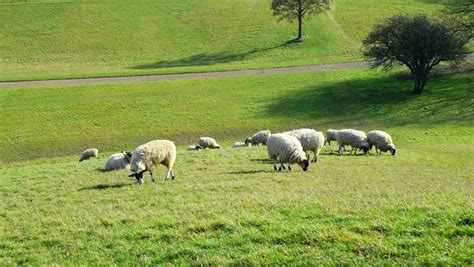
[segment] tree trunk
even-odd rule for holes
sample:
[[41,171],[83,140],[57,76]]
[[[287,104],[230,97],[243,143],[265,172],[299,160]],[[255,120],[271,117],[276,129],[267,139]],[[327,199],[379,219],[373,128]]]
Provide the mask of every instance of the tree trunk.
[[423,91],[426,84],[428,75],[427,75],[426,71],[417,71],[413,73],[415,85],[413,93],[417,95],[421,95]]
[[298,35],[296,39],[296,41],[300,42],[303,41],[302,32],[302,1],[300,0],[298,0],[298,31]]

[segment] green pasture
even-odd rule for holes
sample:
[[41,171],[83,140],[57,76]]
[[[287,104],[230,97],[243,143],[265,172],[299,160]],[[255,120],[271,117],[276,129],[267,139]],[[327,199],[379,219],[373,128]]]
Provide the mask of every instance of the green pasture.
[[440,0],[398,0],[342,0],[332,1],[332,10],[304,22],[305,42],[298,44],[290,43],[297,30],[297,23],[277,22],[270,9],[271,0],[233,0],[224,2],[216,0],[193,0],[181,1],[161,0],[157,1],[0,1],[0,81],[47,79],[195,72],[277,67],[362,60],[359,49],[361,43],[374,24],[387,16],[400,13],[433,13],[443,7]]

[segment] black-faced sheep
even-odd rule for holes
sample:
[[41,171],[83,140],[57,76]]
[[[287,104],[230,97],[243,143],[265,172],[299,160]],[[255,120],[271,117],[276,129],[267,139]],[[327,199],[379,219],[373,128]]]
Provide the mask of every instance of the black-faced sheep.
[[81,156],[79,160],[80,161],[87,160],[91,158],[92,157],[98,158],[99,156],[98,152],[99,153],[97,148],[91,148],[82,152]]
[[199,142],[198,141],[199,145],[200,146],[204,149],[207,148],[214,149],[218,149],[221,147],[217,144],[216,140],[210,137],[200,137]]
[[284,167],[284,163],[288,163],[288,170],[291,170],[291,164],[296,163],[304,170],[302,171],[307,171],[309,164],[305,153],[302,148],[301,144],[296,137],[285,134],[274,134],[269,137],[267,141],[267,150],[269,159],[273,160],[274,166],[274,170],[277,170],[276,165],[277,160],[281,161],[280,162],[280,166],[278,170],[281,171]]
[[371,150],[373,145],[374,147],[375,145],[376,153],[381,155],[382,153],[383,152],[390,151],[391,155],[395,155],[397,151],[390,135],[383,131],[375,130],[367,133],[367,135],[368,141],[370,145],[369,148]]
[[266,145],[268,139],[271,134],[270,130],[263,130],[256,133],[250,137],[248,137],[245,141],[246,144],[256,145],[261,144]]

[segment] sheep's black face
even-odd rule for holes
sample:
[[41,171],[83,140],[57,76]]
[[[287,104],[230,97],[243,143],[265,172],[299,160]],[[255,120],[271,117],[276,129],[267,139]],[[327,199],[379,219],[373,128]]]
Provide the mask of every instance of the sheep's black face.
[[132,157],[132,153],[130,152],[125,152],[125,153],[129,159],[130,158]]
[[309,164],[308,160],[305,160],[301,162],[300,165],[300,167],[304,170],[302,171],[307,171],[309,166]]
[[129,177],[135,177],[137,181],[138,184],[140,185],[144,183],[143,177],[143,173],[146,171],[140,171],[142,172],[134,173],[130,174]]
[[203,148],[201,146],[197,145],[195,148],[195,150],[202,150]]
[[391,152],[391,155],[394,156],[396,154],[397,150],[396,148],[393,148]]
[[366,154],[369,152],[370,148],[368,147],[362,147],[362,149],[365,155]]

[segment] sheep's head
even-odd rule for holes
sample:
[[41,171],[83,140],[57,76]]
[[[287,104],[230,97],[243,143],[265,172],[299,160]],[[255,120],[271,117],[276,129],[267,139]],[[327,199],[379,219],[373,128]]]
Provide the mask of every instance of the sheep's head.
[[138,184],[141,185],[144,183],[143,176],[143,172],[144,174],[145,170],[142,171],[133,173],[128,176],[131,177],[135,177],[137,181]]
[[363,141],[365,142],[362,142],[359,148],[363,150],[364,154],[367,154],[371,148],[371,146],[367,141]]
[[394,146],[393,148],[389,149],[391,150],[391,155],[394,156],[396,154],[397,150]]
[[201,146],[197,145],[195,146],[195,150],[202,150],[203,148]]
[[306,159],[299,163],[300,167],[304,170],[302,171],[307,171],[309,166],[309,163],[307,159]]
[[251,143],[251,137],[247,137],[249,138],[245,139],[244,143],[247,145]]

